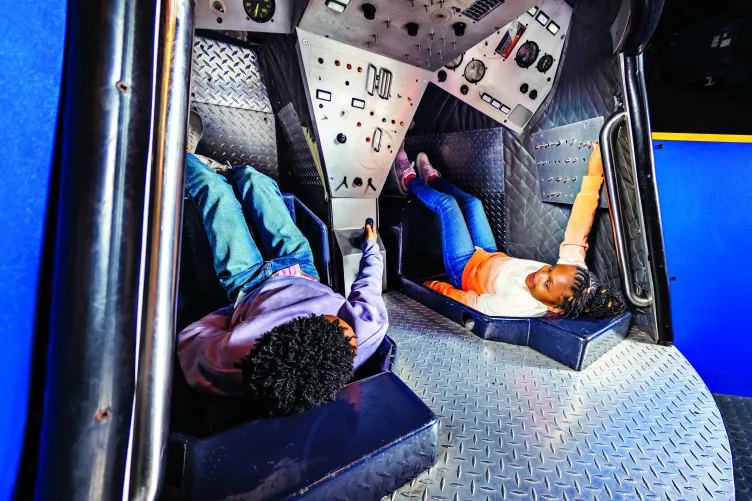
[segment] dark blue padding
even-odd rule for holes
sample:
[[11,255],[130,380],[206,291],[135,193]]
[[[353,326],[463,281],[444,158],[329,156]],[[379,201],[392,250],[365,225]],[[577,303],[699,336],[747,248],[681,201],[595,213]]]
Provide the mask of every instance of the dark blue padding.
[[598,320],[588,319],[560,319],[552,317],[534,318],[517,318],[488,316],[438,292],[402,276],[401,281],[404,293],[442,315],[460,324],[468,327],[476,335],[487,340],[527,346],[566,366],[578,371],[585,368],[604,354],[626,337],[631,319],[630,312],[615,318]]
[[288,417],[253,421],[205,439],[175,436],[171,440],[171,449],[184,450],[181,500],[224,499],[233,496],[244,499],[274,500],[289,499],[332,500],[378,500],[411,480],[434,464],[438,457],[438,420],[428,407],[393,373],[387,372],[347,385],[339,394],[335,401],[302,414]]

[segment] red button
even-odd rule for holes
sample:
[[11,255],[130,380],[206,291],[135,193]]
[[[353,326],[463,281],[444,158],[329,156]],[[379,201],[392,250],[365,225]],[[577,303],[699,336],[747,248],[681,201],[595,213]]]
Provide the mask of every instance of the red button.
[[337,60],[336,59],[335,64],[336,66],[340,66],[340,62]]
[[352,69],[352,65],[351,64],[347,64],[347,68],[348,70]]
[[357,126],[360,127],[361,127],[361,122],[357,122]]

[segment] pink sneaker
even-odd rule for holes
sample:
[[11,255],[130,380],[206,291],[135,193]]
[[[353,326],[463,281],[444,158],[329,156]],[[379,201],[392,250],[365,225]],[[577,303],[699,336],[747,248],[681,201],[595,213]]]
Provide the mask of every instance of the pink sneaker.
[[434,178],[440,176],[438,172],[430,163],[426,154],[422,152],[418,154],[416,161],[417,165],[417,169],[421,179],[422,179],[428,183]]
[[414,169],[414,163],[410,162],[405,151],[404,150],[400,150],[397,155],[393,166],[396,177],[397,178],[400,190],[403,194],[407,194],[408,190],[407,186],[410,179],[416,178],[416,173]]

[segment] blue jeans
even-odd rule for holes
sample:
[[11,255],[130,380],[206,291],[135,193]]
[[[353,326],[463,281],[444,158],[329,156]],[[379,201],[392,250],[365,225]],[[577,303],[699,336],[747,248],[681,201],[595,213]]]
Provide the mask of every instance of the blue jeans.
[[437,214],[440,220],[442,235],[444,265],[451,284],[458,289],[462,289],[462,275],[465,267],[475,251],[476,246],[490,252],[498,251],[489,222],[479,199],[465,193],[443,177],[434,177],[430,185],[417,177],[408,182],[408,190],[416,196],[433,212]]
[[[185,191],[197,206],[213,253],[214,267],[220,282],[231,301],[235,300],[239,292],[251,290],[279,270],[298,264],[303,272],[318,280],[309,243],[294,223],[275,181],[250,166],[233,166],[228,179],[218,174],[192,154],[187,152],[185,182]],[[246,218],[253,227],[261,243],[260,250],[250,233]]]

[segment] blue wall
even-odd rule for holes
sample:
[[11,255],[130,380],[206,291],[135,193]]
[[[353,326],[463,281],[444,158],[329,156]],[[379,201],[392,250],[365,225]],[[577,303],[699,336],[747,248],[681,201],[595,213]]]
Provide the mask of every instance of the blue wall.
[[712,392],[752,397],[752,144],[669,141],[654,141],[655,160],[669,275],[677,279],[671,283],[672,312],[675,334],[675,344],[697,370]]
[[0,176],[0,269],[0,325],[3,329],[0,335],[0,383],[2,390],[0,401],[0,499],[9,499],[17,474],[26,417],[31,355],[43,236],[60,91],[65,30],[66,2],[61,0],[50,0],[42,2],[25,2],[3,10],[0,20],[0,120],[3,131]]

